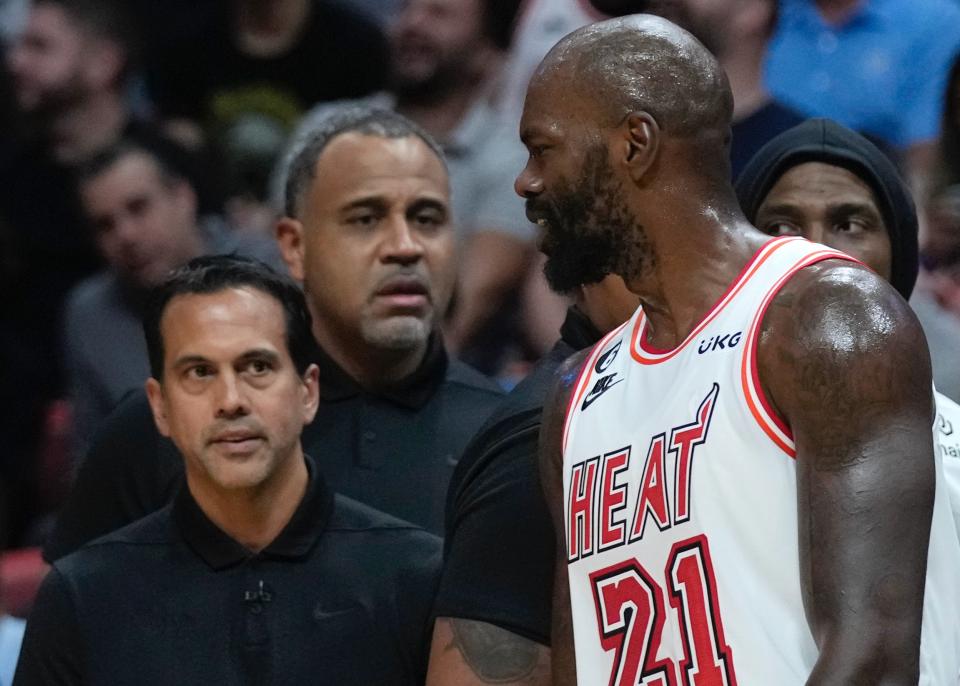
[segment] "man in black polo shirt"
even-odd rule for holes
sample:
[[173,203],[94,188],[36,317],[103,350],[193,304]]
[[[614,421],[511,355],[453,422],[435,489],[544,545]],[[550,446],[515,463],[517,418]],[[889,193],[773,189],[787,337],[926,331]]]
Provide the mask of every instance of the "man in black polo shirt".
[[[289,216],[280,221],[278,232],[281,249],[295,277],[303,281],[314,319],[313,334],[319,345],[312,358],[320,368],[321,400],[316,419],[304,430],[304,446],[318,456],[319,466],[334,490],[439,534],[442,530],[444,502],[449,478],[465,445],[502,398],[494,383],[446,354],[437,326],[450,298],[455,268],[446,170],[440,150],[430,137],[398,114],[357,109],[342,114],[314,133],[289,174]],[[51,562],[90,540],[156,510],[169,500],[183,471],[174,447],[157,435],[142,393],[121,404],[95,438],[44,554]]]
[[196,258],[154,293],[144,321],[152,372],[146,388],[156,425],[183,453],[186,480],[172,504],[57,561],[44,582],[28,625],[15,680],[15,684],[306,684],[422,684],[425,638],[439,557],[439,540],[430,534],[330,492],[313,461],[302,452],[299,432],[315,415],[319,401],[317,365],[310,363],[310,316],[299,287],[260,264],[232,257]]

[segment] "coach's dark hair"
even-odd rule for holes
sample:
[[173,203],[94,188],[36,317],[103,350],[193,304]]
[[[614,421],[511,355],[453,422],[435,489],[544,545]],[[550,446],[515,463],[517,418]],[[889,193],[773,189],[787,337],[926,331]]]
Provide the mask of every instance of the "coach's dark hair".
[[311,363],[315,346],[312,334],[312,320],[301,288],[291,279],[278,273],[266,264],[257,260],[233,255],[215,255],[195,258],[182,267],[173,271],[166,281],[151,291],[143,319],[143,325],[152,376],[159,380],[163,378],[164,350],[161,329],[161,321],[168,304],[177,296],[191,294],[210,294],[233,288],[252,288],[270,295],[283,306],[286,324],[286,341],[290,355],[298,372],[303,375]]
[[187,153],[175,143],[159,136],[131,135],[122,138],[96,154],[77,169],[75,176],[77,183],[81,184],[99,175],[122,159],[129,155],[140,154],[147,156],[156,164],[164,181],[170,183],[183,180],[195,187],[195,170],[191,168],[191,162]]
[[446,164],[442,148],[425,130],[401,115],[388,110],[353,106],[337,109],[316,128],[305,137],[289,166],[285,184],[285,216],[296,218],[300,210],[303,196],[315,179],[317,163],[322,153],[332,140],[343,134],[356,133],[390,139],[396,139],[414,136],[420,139],[434,152],[444,165]]

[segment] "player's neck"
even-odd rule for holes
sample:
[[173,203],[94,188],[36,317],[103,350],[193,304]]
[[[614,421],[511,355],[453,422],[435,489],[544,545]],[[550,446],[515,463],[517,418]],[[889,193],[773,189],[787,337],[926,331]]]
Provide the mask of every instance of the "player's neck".
[[683,218],[661,234],[648,236],[653,257],[650,269],[639,278],[626,281],[629,289],[638,296],[648,321],[648,342],[657,349],[673,349],[685,339],[710,311],[763,243],[769,239],[737,216],[717,217],[705,212]]
[[582,286],[573,293],[573,301],[576,306],[602,334],[606,334],[630,318],[636,310],[639,303],[635,295],[629,291],[620,276],[610,273],[601,282]]
[[304,497],[309,481],[309,476],[302,450],[298,444],[295,451],[268,481],[253,489],[234,489],[228,490],[212,487],[207,481],[192,478],[191,471],[187,470],[187,483],[191,493],[201,510],[219,529],[252,552],[256,553],[267,547],[289,523]]
[[128,112],[119,94],[111,91],[93,95],[77,103],[72,107],[54,116],[48,126],[48,142],[54,158],[62,164],[75,165],[106,147],[119,137],[128,121]]

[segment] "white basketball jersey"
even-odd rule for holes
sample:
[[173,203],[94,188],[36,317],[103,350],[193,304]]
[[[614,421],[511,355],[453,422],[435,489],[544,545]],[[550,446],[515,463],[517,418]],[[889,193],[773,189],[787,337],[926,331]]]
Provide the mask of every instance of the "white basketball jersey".
[[[761,319],[773,296],[796,271],[827,258],[851,259],[841,253],[796,237],[767,242],[685,341],[670,351],[652,349],[646,342],[645,314],[639,309],[627,323],[604,338],[591,352],[572,393],[563,439],[566,546],[578,679],[580,686],[758,686],[804,684],[819,654],[804,615],[800,588],[795,453],[791,432],[769,407],[759,384],[755,355]],[[960,565],[960,551],[939,477],[929,560],[921,655],[924,684],[955,684],[960,656],[960,606],[955,581]]]

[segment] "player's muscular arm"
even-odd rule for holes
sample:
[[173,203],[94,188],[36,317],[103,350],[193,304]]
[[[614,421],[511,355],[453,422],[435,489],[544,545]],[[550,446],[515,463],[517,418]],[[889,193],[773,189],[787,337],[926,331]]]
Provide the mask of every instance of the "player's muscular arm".
[[930,365],[924,337],[910,309],[887,284],[862,267],[827,262],[800,272],[779,294],[765,317],[758,360],[765,391],[792,428],[796,444],[801,584],[807,618],[820,655],[807,684],[917,684],[926,561],[935,480],[931,426],[933,418]]
[[550,686],[550,652],[549,648],[493,624],[466,619],[439,617],[435,624],[426,686],[479,686],[483,684],[493,684],[523,686]]
[[589,348],[573,356],[560,366],[554,386],[547,398],[541,427],[539,465],[541,480],[546,500],[554,523],[557,556],[553,597],[551,641],[553,682],[555,686],[571,686],[576,684],[576,670],[567,568],[567,553],[564,518],[562,437],[566,410],[580,370],[589,354]]

